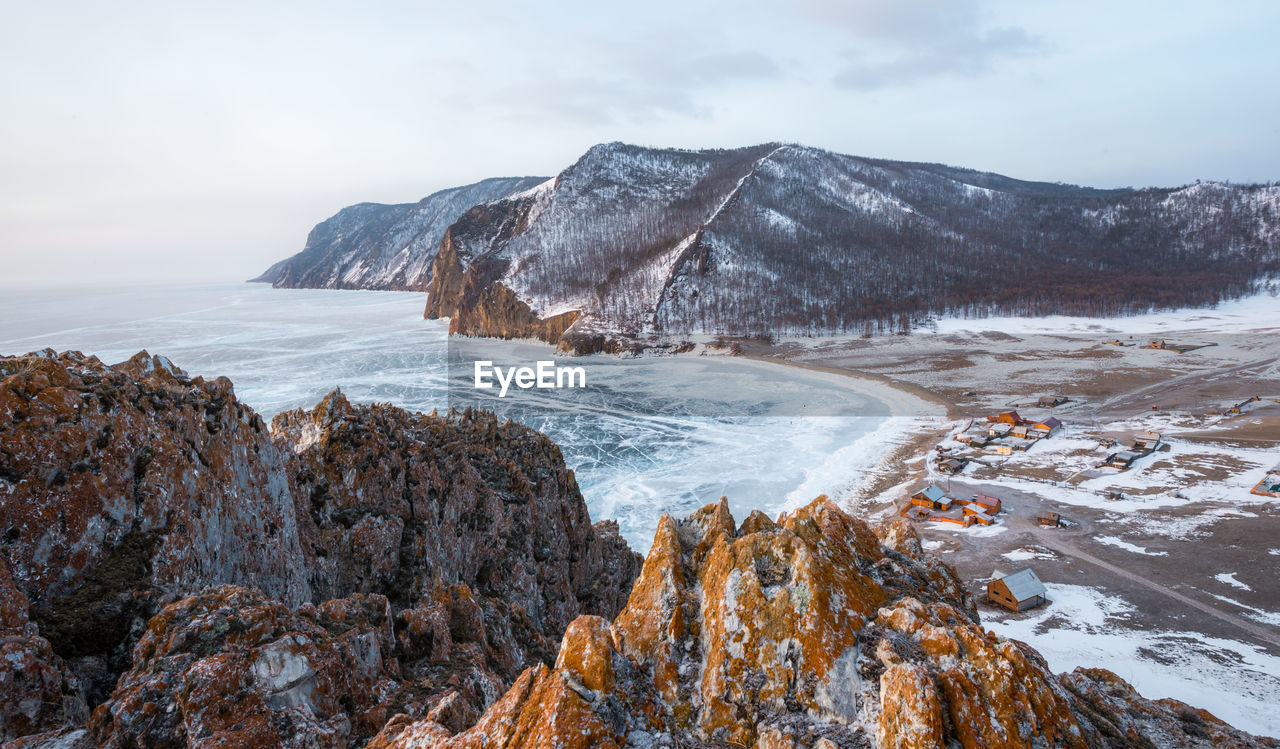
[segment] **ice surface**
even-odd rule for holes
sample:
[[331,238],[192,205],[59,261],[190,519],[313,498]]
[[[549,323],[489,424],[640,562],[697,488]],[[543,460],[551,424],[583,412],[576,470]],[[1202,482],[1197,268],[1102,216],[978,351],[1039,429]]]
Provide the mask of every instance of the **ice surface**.
[[[290,408],[311,406],[337,385],[355,402],[381,401],[420,411],[446,408],[445,361],[448,321],[422,320],[425,295],[416,293],[274,289],[261,285],[236,285],[15,292],[0,297],[0,353],[22,353],[45,348],[82,350],[113,364],[143,349],[166,356],[191,375],[231,377],[239,397],[267,417]],[[913,420],[887,416],[903,409],[897,391],[870,383],[854,393],[855,412],[842,417],[777,416],[729,419],[666,414],[640,394],[624,405],[576,413],[548,413],[525,421],[557,440],[581,487],[593,519],[615,518],[632,547],[646,552],[662,511],[679,517],[724,495],[739,520],[755,508],[774,514],[825,493],[840,499],[892,446]],[[723,379],[726,396],[747,391],[753,381],[782,396],[847,387],[858,382],[841,376],[724,357],[667,357],[626,363],[610,358],[626,375],[619,387],[643,393],[643,380],[673,382],[689,372]],[[528,358],[550,358],[550,348],[539,344],[492,342],[496,348],[534,347]]]
[[679,517],[724,495],[738,520],[756,508],[774,516],[825,493],[838,501],[854,496],[876,463],[893,450],[928,412],[929,405],[877,382],[741,358],[716,356],[668,356],[627,359],[609,356],[562,358],[557,364],[585,367],[591,388],[576,395],[562,391],[527,391],[501,398],[473,389],[475,360],[510,366],[554,358],[554,347],[539,342],[454,339],[449,359],[456,365],[452,406],[477,405],[547,432],[560,444],[595,517],[616,517],[633,548],[647,549],[662,511]]
[[15,354],[46,348],[79,350],[110,363],[125,360],[142,349],[163,355],[192,376],[226,376],[234,382],[237,395],[267,418],[283,410],[312,405],[336,386],[356,401],[391,401],[408,408],[427,411],[444,405],[442,363],[446,328],[421,320],[426,295],[414,293],[272,289],[264,285],[234,284],[230,285],[14,292],[0,296],[0,353]]

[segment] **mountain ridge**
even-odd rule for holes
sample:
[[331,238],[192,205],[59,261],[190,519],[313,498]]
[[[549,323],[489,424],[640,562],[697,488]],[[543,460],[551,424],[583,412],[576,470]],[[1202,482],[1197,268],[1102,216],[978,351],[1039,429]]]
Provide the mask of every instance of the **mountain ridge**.
[[312,229],[302,251],[273,265],[250,282],[270,283],[277,287],[424,291],[428,280],[426,276],[444,230],[461,211],[473,205],[517,193],[545,181],[544,177],[487,178],[467,185],[439,190],[414,203],[390,204],[362,202],[344,208]]
[[1203,306],[1248,293],[1280,271],[1280,186],[1202,182],[1175,188],[1098,188],[1022,180],[967,168],[850,156],[796,144],[771,143],[734,149],[658,149],[613,142],[594,146],[560,174],[537,185],[468,207],[445,229],[420,289],[429,291],[425,317],[450,317],[453,333],[502,337],[539,337],[572,352],[610,350],[697,335],[744,336],[904,331],[937,314],[1123,314],[1173,306]]

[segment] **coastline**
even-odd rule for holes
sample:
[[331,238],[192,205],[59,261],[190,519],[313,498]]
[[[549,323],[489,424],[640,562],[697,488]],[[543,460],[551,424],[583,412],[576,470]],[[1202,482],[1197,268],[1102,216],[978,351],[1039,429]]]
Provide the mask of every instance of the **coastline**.
[[[579,467],[583,490],[593,511],[619,520],[635,547],[644,549],[652,530],[648,521],[638,523],[646,532],[638,534],[637,522],[626,517],[649,503],[658,511],[684,511],[726,494],[735,513],[759,509],[771,516],[803,506],[822,494],[848,509],[867,515],[891,510],[906,488],[924,476],[924,454],[952,427],[951,405],[921,388],[906,387],[884,376],[866,376],[833,367],[801,363],[771,356],[703,356],[687,353],[630,360],[602,353],[573,359],[595,364],[608,389],[641,392],[684,372],[697,372],[705,382],[718,383],[720,398],[745,388],[734,397],[750,400],[754,391],[767,398],[776,395],[786,404],[782,412],[760,417],[753,442],[774,445],[761,453],[758,447],[747,448],[760,462],[740,463],[740,480],[725,486],[668,486],[661,470],[653,478],[642,474],[628,477],[622,486],[612,474],[600,482],[589,462]],[[486,339],[480,344],[484,359],[530,361],[554,353],[545,342]],[[695,418],[682,426],[697,430],[696,445],[733,444],[744,436],[745,423],[725,431]],[[821,400],[832,392],[848,393],[850,403],[869,402],[869,412],[814,412],[812,397]],[[549,424],[571,464],[584,455],[577,425],[565,430]],[[696,475],[715,463],[696,451],[675,459]],[[608,500],[626,497],[630,512]],[[682,491],[694,490],[696,497],[679,497]],[[614,438],[632,439],[637,435],[615,434]]]
[[941,406],[946,409],[946,418],[953,419],[961,417],[956,403],[929,389],[919,385],[894,379],[880,374],[840,367],[799,361],[774,353],[744,353],[739,357],[747,359],[831,374],[879,383],[908,396]]
[[[834,366],[797,361],[775,353],[764,351],[739,354],[740,358],[839,376],[876,384],[895,392],[898,396],[926,402],[944,408],[946,413],[938,415],[891,416],[854,444],[872,443],[870,448],[861,451],[863,477],[850,482],[834,499],[848,509],[875,516],[896,508],[898,496],[905,496],[909,487],[927,478],[927,454],[930,446],[938,443],[952,428],[952,422],[961,416],[956,403],[927,388],[878,374]],[[801,501],[797,488],[788,499],[787,508]]]

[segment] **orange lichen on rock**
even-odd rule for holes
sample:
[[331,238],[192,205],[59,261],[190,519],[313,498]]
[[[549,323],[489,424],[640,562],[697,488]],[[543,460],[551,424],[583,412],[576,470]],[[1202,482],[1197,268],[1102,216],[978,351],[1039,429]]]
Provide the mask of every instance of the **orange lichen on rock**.
[[916,664],[897,662],[888,666],[880,679],[880,714],[876,735],[881,746],[908,749],[929,749],[945,745],[942,698],[935,681],[926,669]]
[[629,737],[644,735],[662,722],[658,700],[646,673],[618,650],[618,633],[601,617],[582,616],[569,625],[555,667],[539,665],[524,672],[513,687],[470,728],[456,735],[442,734],[440,721],[434,717],[411,723],[400,721],[386,730],[376,746],[388,749],[413,749],[424,746],[440,749],[483,749],[489,747],[552,747],[563,749],[619,748],[628,745]]
[[622,650],[629,656],[652,671],[655,689],[668,701],[674,703],[680,699],[679,668],[686,635],[686,581],[676,521],[664,513],[659,522],[654,541],[640,574],[633,587],[629,603],[616,619],[616,627],[622,642]]
[[584,616],[573,621],[566,631],[555,667],[563,675],[590,691],[597,692],[610,692],[615,688],[616,680],[613,663],[617,651],[609,623],[600,617]]
[[492,706],[475,726],[465,732],[449,738],[426,743],[414,734],[389,744],[394,749],[409,749],[420,745],[452,749],[485,749],[489,747],[554,747],[558,749],[617,749],[623,745],[624,737],[620,736],[593,711],[591,704],[559,674],[542,664],[526,671],[504,697]]
[[[909,701],[902,706],[908,714],[918,716],[933,711],[945,711],[951,735],[965,746],[1025,746],[1040,738],[1053,746],[1080,747],[1087,745],[1071,709],[1068,695],[1042,660],[1019,643],[992,635],[948,605],[940,603],[927,604],[911,597],[881,610],[876,622],[887,630],[907,636],[925,657],[915,662],[929,680],[930,705]],[[894,736],[894,725],[914,725],[920,720],[899,720],[892,710],[882,711],[879,729],[885,735]],[[935,699],[940,692],[944,700]]]
[[[358,599],[332,603],[297,613],[255,591],[225,585],[172,603],[153,618],[134,652],[134,668],[122,676],[110,700],[95,711],[90,728],[97,745],[106,747],[142,745],[223,745],[284,746],[281,736],[293,736],[298,744],[336,746],[373,733],[382,725],[353,726],[353,719],[380,699],[379,682],[396,676],[396,669],[382,653],[387,611],[385,600]],[[366,617],[331,615],[363,611]]]
[[824,498],[784,519],[782,526],[733,538],[719,533],[701,573],[701,646],[706,655],[702,668],[700,728],[708,735],[743,743],[754,741],[754,726],[765,712],[787,712],[789,705],[846,722],[856,717],[856,697],[843,691],[854,663],[859,629],[885,598],[884,590],[858,566],[861,561],[868,569],[882,554],[873,534],[853,531],[842,512],[829,512]]
[[447,737],[437,721],[399,722],[387,747],[650,747],[712,746],[763,749],[851,749],[855,747],[1077,747],[1114,745],[1117,736],[1130,745],[1209,746],[1275,746],[1271,740],[1249,737],[1183,705],[1146,701],[1109,673],[1079,671],[1058,678],[1029,646],[983,631],[969,595],[949,568],[926,555],[911,526],[892,522],[875,530],[821,498],[774,521],[755,513],[736,528],[724,502],[702,508],[682,522],[664,516],[628,604],[611,627],[598,617],[579,617],[565,634],[555,669],[532,668],[468,730]]

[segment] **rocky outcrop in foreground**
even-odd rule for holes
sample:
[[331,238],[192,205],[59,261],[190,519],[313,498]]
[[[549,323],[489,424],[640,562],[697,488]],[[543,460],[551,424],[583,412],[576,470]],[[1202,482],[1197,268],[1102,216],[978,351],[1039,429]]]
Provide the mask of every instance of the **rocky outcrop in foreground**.
[[562,747],[754,747],[758,749],[846,749],[854,747],[1021,747],[1278,746],[1276,741],[1247,736],[1204,712],[1172,700],[1145,700],[1120,678],[1102,669],[1081,669],[1057,677],[1030,646],[985,632],[963,587],[950,569],[923,553],[913,530],[902,519],[874,530],[822,498],[775,521],[756,513],[737,526],[723,501],[679,522],[665,516],[626,609],[613,622],[587,615],[569,625],[554,666],[535,665],[468,730],[458,733],[431,720],[392,721],[372,745],[397,748]]
[[664,515],[644,566],[608,522],[591,525],[571,472],[547,437],[484,413],[422,416],[384,405],[357,406],[334,391],[313,409],[280,414],[270,427],[236,400],[229,381],[190,378],[164,359],[143,353],[116,367],[82,355],[46,353],[0,359],[0,742],[7,748],[162,747],[705,747],[775,749],[906,747],[1275,746],[1177,701],[1145,699],[1112,673],[1096,668],[1055,676],[1031,647],[984,631],[970,594],[950,568],[923,552],[914,530],[902,519],[874,529],[823,498],[775,520],[755,512],[738,525],[723,500],[679,521]]
[[423,416],[382,405],[354,406],[336,391],[311,410],[280,414],[271,427],[236,399],[229,380],[189,377],[163,358],[142,353],[115,367],[77,353],[0,357],[0,642],[7,670],[0,681],[0,740],[82,725],[91,709],[94,744],[182,745],[235,734],[258,746],[265,730],[334,746],[361,742],[381,729],[386,714],[426,715],[446,700],[453,715],[474,715],[503,693],[527,666],[553,662],[562,632],[580,614],[613,616],[621,609],[642,561],[621,540],[613,523],[591,524],[571,471],[546,436],[484,413]]

